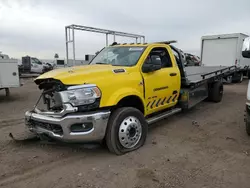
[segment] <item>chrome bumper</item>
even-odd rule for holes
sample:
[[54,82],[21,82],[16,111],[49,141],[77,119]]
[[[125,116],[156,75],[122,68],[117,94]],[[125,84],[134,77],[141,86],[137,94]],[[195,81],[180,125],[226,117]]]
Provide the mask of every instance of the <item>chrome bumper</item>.
[[[105,135],[106,130],[108,121],[110,115],[110,111],[101,111],[82,113],[77,112],[66,115],[62,117],[54,116],[49,115],[35,111],[28,111],[25,115],[26,126],[28,127],[30,131],[39,134],[45,134],[50,137],[59,140],[67,142],[88,142],[99,141],[103,139]],[[71,126],[77,124],[83,124],[89,123],[92,125],[90,130],[79,132],[72,132]],[[59,133],[50,128],[51,126],[56,126],[63,130]]]

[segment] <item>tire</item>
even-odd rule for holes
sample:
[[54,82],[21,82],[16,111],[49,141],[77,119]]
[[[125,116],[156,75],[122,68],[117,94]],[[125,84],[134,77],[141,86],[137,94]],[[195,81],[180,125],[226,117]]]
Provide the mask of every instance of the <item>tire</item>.
[[246,132],[248,135],[249,137],[250,135],[250,123],[247,119],[245,123],[246,125]]
[[142,146],[143,146],[146,140],[148,129],[148,125],[143,115],[138,109],[130,107],[121,107],[123,108],[119,108],[112,112],[111,116],[109,120],[105,138],[106,139],[106,143],[109,150],[111,152],[117,155],[122,155],[128,152],[130,152],[136,150]]
[[[250,116],[247,114],[249,113],[248,110],[247,109],[245,113],[245,117],[244,121],[245,119],[246,132],[248,135],[249,137],[250,135]],[[249,106],[246,107],[249,108]]]
[[234,76],[233,81],[235,83],[241,83],[242,82],[244,77],[242,72],[238,73],[236,73],[238,74]]
[[223,96],[223,83],[219,81],[217,82],[216,82],[210,85],[209,91],[208,98],[209,101],[217,103],[221,101]]

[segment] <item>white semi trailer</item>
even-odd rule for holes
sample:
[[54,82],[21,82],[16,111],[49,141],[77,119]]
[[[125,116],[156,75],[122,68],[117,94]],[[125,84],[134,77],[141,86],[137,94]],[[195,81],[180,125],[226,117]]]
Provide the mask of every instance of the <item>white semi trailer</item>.
[[248,36],[248,35],[240,33],[235,33],[233,34],[211,35],[207,36],[203,36],[201,39],[201,57],[202,65],[207,66],[231,66],[236,65],[238,69],[238,70],[232,78],[232,81],[236,82],[240,82],[243,80],[243,76],[247,76],[250,77],[250,59],[242,57],[242,49],[244,41]]

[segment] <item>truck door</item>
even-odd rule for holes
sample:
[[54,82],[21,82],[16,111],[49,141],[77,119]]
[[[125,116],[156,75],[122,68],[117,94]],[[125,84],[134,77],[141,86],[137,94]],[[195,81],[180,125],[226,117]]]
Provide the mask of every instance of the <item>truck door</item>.
[[141,72],[144,79],[145,94],[146,108],[146,114],[150,114],[170,107],[175,105],[178,99],[180,88],[180,72],[178,66],[177,67],[173,54],[171,57],[169,51],[171,50],[164,47],[156,47],[151,49],[149,53],[142,66],[149,62],[152,63],[159,61],[161,62],[161,69],[151,72],[145,73]]

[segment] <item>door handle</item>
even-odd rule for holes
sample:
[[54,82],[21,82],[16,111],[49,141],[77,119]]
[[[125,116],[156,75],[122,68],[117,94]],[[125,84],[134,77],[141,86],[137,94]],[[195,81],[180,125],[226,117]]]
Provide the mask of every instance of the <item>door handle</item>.
[[178,74],[176,73],[170,73],[170,76],[176,76]]

